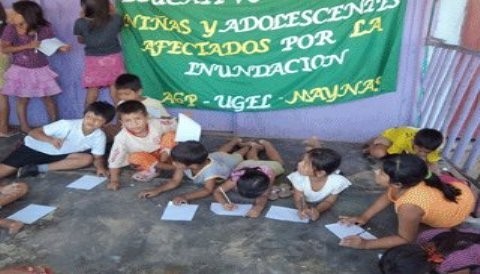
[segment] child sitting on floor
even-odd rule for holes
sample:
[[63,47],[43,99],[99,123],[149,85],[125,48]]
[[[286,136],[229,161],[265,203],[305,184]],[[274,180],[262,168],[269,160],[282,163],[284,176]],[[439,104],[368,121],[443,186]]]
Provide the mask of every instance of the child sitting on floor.
[[0,165],[0,179],[16,172],[18,178],[30,176],[35,176],[40,172],[46,172],[50,170],[68,170],[82,168],[92,164],[96,167],[97,175],[107,176],[109,171],[105,168],[103,156],[105,152],[106,138],[104,133],[101,129],[101,127],[112,120],[115,114],[115,110],[113,106],[104,102],[94,102],[86,108],[83,119],[71,120],[60,120],[44,126],[40,128],[33,129],[25,138],[23,144],[9,155]]
[[305,153],[302,159],[297,166],[297,171],[290,174],[286,177],[292,182],[294,189],[294,200],[295,206],[298,210],[299,217],[303,219],[307,218],[316,221],[321,216],[319,215],[332,207],[336,201],[340,193],[351,185],[351,182],[346,178],[338,174],[334,174],[338,169],[341,163],[341,156],[335,151],[331,149],[317,147],[309,150]]
[[480,231],[477,229],[460,229],[456,230],[442,229],[430,229],[421,233],[417,240],[417,244],[406,244],[388,249],[383,255],[379,263],[379,267],[382,273],[387,274],[404,274],[427,273],[480,273]]
[[405,153],[410,154],[414,154],[426,161],[430,169],[437,174],[441,174],[437,164],[441,157],[441,152],[439,148],[443,142],[443,134],[437,130],[426,128],[421,129],[412,127],[397,127],[388,129],[381,133],[381,135],[368,144],[368,148],[363,151],[375,158],[380,159],[388,155]]
[[[284,172],[284,162],[276,148],[268,141],[259,139],[258,143],[252,142],[249,143],[250,148],[246,156],[247,160],[241,162],[232,173],[229,179],[214,191],[214,197],[216,201],[222,204],[225,209],[229,210],[233,210],[236,206],[232,203],[226,200],[225,193],[235,188],[241,196],[248,198],[255,199],[254,205],[247,214],[247,217],[256,218],[259,216],[265,207],[273,184],[276,177],[280,175]],[[269,160],[259,160],[258,152],[264,150]]]
[[163,124],[157,119],[149,119],[145,106],[139,101],[130,100],[122,103],[117,108],[117,112],[123,128],[115,137],[108,162],[111,176],[107,188],[113,190],[117,190],[120,186],[120,169],[125,166],[132,165],[138,170],[132,177],[134,180],[145,182],[150,180],[158,175],[156,169],[160,164],[161,155],[164,149],[169,149],[169,147],[162,147],[162,140],[166,136],[172,139],[175,137],[169,134],[175,130],[176,124],[172,125],[167,125]]
[[244,156],[250,148],[245,146],[234,152],[230,153],[237,146],[241,143],[241,138],[235,138],[222,146],[217,152],[209,154],[205,147],[199,142],[193,141],[179,142],[171,151],[171,156],[173,164],[176,168],[172,178],[166,183],[153,189],[142,191],[139,195],[140,198],[150,198],[158,195],[162,193],[176,188],[180,186],[184,175],[193,181],[193,183],[202,187],[201,189],[175,197],[173,200],[174,204],[186,203],[191,200],[203,198],[209,196],[213,191],[218,180],[226,180],[234,168],[242,161]]
[[[25,183],[13,183],[4,186],[0,186],[0,208],[24,196],[28,191],[28,185]],[[4,219],[0,219],[0,226],[8,230],[9,234],[14,235],[23,227],[22,223],[14,220]]]

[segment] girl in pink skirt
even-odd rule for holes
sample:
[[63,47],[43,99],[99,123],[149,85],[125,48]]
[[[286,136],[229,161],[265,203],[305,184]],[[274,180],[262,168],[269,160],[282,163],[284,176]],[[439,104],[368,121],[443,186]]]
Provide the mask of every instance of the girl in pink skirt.
[[[28,123],[27,116],[27,106],[30,98],[35,97],[41,97],[45,105],[49,117],[51,121],[57,120],[57,108],[52,96],[62,92],[55,80],[57,74],[49,68],[46,56],[38,50],[41,40],[53,38],[54,35],[49,22],[44,19],[42,9],[37,3],[30,1],[19,1],[13,4],[12,23],[6,26],[1,37],[1,47],[3,53],[11,54],[11,65],[4,74],[5,82],[3,89],[3,94],[17,97],[17,113],[20,125],[22,131],[27,133],[31,129]],[[64,52],[69,50],[69,46],[64,46],[59,49]]]
[[116,105],[118,100],[113,85],[116,79],[119,75],[124,73],[124,65],[118,35],[120,33],[123,23],[121,16],[114,13],[109,0],[81,0],[82,14],[80,18],[76,20],[74,27],[74,34],[77,35],[79,43],[85,44],[85,68],[83,78],[83,84],[87,89],[86,106],[97,100],[99,89],[103,87],[110,87],[110,91],[113,101]]

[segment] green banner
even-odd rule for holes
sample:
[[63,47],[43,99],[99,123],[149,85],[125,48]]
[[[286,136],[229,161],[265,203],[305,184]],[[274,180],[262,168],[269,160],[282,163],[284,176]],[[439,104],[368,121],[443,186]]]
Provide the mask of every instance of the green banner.
[[117,6],[125,21],[125,27],[122,33],[123,49],[127,70],[140,76],[144,87],[144,94],[161,100],[167,106],[234,111],[260,111],[334,104],[382,94],[396,90],[397,70],[406,1],[398,0],[185,0],[117,0]]

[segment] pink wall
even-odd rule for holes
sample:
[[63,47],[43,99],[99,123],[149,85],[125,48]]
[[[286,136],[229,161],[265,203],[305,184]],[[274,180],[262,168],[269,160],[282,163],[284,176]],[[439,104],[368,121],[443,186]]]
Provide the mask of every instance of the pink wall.
[[[423,49],[423,44],[429,17],[432,0],[426,1],[408,1],[407,12],[405,22],[401,61],[399,69],[397,92],[387,94],[354,102],[330,106],[305,108],[285,111],[277,111],[258,113],[233,113],[210,111],[192,111],[195,119],[201,123],[205,130],[229,131],[241,136],[287,138],[303,138],[316,135],[325,140],[352,141],[363,141],[374,136],[384,128],[402,124],[410,124],[416,122],[415,93],[419,86],[419,80]],[[64,92],[57,99],[60,111],[60,116],[64,118],[76,118],[81,116],[85,92],[79,83],[81,78],[83,49],[81,45],[77,44],[75,38],[72,34],[73,23],[79,13],[79,0],[39,0],[47,17],[53,25],[58,37],[63,40],[73,45],[73,50],[67,54],[57,54],[51,58],[51,67],[60,75],[59,80]],[[41,103],[37,100],[33,100],[29,114],[30,123],[40,125],[47,122],[46,114]],[[16,119],[12,105],[11,123],[16,124]],[[4,1],[6,7],[14,1]],[[172,109],[172,114],[183,110]]]

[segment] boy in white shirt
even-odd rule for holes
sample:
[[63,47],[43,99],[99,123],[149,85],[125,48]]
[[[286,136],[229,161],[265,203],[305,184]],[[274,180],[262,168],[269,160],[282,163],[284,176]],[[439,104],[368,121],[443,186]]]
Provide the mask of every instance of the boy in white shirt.
[[103,156],[105,152],[106,137],[101,127],[111,121],[115,114],[115,110],[113,106],[105,102],[94,102],[86,108],[83,119],[71,120],[60,120],[30,131],[28,136],[25,137],[23,144],[9,155],[0,165],[0,179],[16,172],[18,178],[30,176],[35,176],[40,172],[46,172],[50,170],[68,170],[82,168],[87,166],[93,163],[96,168],[97,175],[108,176],[108,171],[104,164]]
[[165,144],[165,138],[168,141],[174,137],[174,131],[176,128],[176,123],[163,123],[162,119],[150,119],[144,105],[140,101],[130,100],[122,103],[117,107],[117,111],[119,119],[122,125],[122,129],[115,137],[108,161],[111,176],[107,188],[113,190],[117,190],[120,186],[119,180],[121,168],[130,165],[134,166],[139,171],[131,177],[138,181],[149,181],[158,175],[156,169],[157,167],[164,168],[162,161],[162,155],[171,148],[175,144]]

